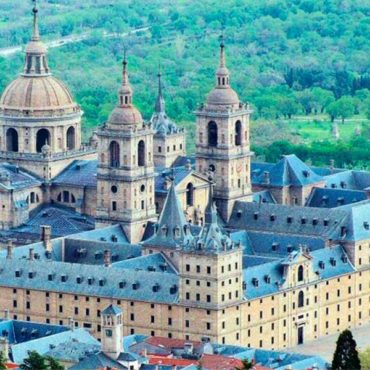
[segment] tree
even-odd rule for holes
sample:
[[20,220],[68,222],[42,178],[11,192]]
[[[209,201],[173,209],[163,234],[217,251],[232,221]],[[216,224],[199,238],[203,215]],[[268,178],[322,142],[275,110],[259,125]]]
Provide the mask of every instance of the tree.
[[45,358],[37,352],[35,351],[28,351],[28,357],[24,359],[23,363],[20,365],[20,369],[25,370],[48,370],[49,367],[47,363]]
[[332,103],[327,107],[327,111],[330,116],[332,121],[336,118],[340,117],[342,119],[342,123],[344,123],[344,119],[347,118],[351,117],[354,113],[354,107],[353,100],[349,97],[345,96]]
[[279,100],[279,102],[280,112],[286,117],[289,119],[291,119],[292,115],[297,114],[299,110],[300,106],[296,103],[294,99],[286,97],[284,97]]
[[360,352],[360,359],[361,365],[363,369],[370,369],[370,346],[363,351]]
[[245,360],[242,360],[242,366],[240,367],[236,367],[235,370],[249,370],[253,369],[253,363],[247,359],[243,359]]
[[361,366],[359,356],[356,347],[356,342],[353,338],[352,334],[350,330],[344,330],[339,336],[337,341],[336,348],[333,358],[332,365],[332,370],[361,370]]
[[48,362],[48,366],[50,370],[64,370],[64,368],[57,360],[50,356],[46,356],[46,361]]
[[6,356],[4,352],[0,351],[0,370],[5,370],[7,369],[6,364],[7,360]]

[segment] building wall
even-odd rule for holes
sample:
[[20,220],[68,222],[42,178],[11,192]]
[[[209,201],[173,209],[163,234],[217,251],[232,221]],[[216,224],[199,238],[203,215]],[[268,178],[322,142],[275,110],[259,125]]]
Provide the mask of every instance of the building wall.
[[[72,316],[79,327],[85,327],[92,330],[93,335],[101,339],[101,323],[100,312],[112,302],[123,310],[123,335],[135,333],[160,336],[169,336],[191,340],[199,340],[205,336],[216,342],[274,349],[280,349],[297,345],[298,326],[304,326],[304,342],[328,335],[337,333],[347,328],[352,328],[367,324],[370,319],[368,310],[370,290],[369,285],[370,269],[357,272],[327,280],[318,281],[282,291],[277,294],[247,301],[219,309],[201,308],[192,304],[172,305],[97,297],[77,296],[70,294],[21,289],[1,288],[0,310],[9,309],[12,317],[23,320],[28,320],[66,325]],[[300,290],[305,292],[305,305],[298,309],[297,298]],[[30,308],[26,307],[30,301]]]
[[153,147],[154,159],[154,163],[155,167],[162,167],[167,168],[171,167],[176,159],[180,156],[186,155],[186,135],[185,131],[177,133],[171,134],[164,136],[158,134],[154,135]]

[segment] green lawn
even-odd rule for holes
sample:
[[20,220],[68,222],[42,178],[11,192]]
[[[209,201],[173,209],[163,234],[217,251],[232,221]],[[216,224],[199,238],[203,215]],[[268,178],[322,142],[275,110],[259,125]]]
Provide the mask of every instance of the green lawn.
[[[313,117],[295,117],[290,120],[286,120],[285,123],[290,134],[295,136],[300,141],[307,143],[314,141],[326,140],[335,141],[332,132],[332,122],[325,117],[316,116],[318,117],[311,116]],[[338,126],[340,135],[340,140],[347,141],[351,139],[355,134],[356,127],[360,128],[362,132],[370,124],[369,120],[363,117],[358,117],[356,116],[351,119],[346,120],[343,124],[340,119],[336,121]]]

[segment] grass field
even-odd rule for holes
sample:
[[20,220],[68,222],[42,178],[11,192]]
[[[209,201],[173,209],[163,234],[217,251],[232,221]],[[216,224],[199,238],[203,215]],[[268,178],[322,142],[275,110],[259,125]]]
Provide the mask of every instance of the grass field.
[[[324,116],[312,116],[307,117],[294,117],[293,119],[285,121],[286,127],[288,128],[289,134],[293,135],[300,141],[304,143],[309,143],[313,141],[327,140],[331,141],[335,140],[332,133],[333,123]],[[364,132],[365,128],[370,125],[370,121],[364,117],[354,116],[354,117],[345,121],[343,124],[341,120],[336,120],[339,130],[340,136],[340,140],[347,141],[351,139],[355,134],[357,126],[360,130],[360,132]]]

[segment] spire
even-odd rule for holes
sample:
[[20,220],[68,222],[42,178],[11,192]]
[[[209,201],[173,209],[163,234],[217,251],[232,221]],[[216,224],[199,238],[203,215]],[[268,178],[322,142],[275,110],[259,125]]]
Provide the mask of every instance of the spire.
[[229,86],[229,72],[226,66],[225,47],[223,34],[220,37],[220,55],[219,66],[217,70],[216,75],[217,87],[225,88]]
[[37,0],[31,0],[34,2],[34,6],[32,11],[33,13],[33,32],[31,40],[34,41],[40,41],[40,37],[38,23],[38,15]]
[[205,212],[205,224],[217,224],[217,210],[214,203],[213,198],[213,194],[214,182],[213,178],[214,176],[213,172],[210,171],[208,176],[209,184],[209,188],[208,203]]
[[45,46],[41,41],[39,30],[38,21],[38,11],[37,4],[36,0],[32,0],[34,4],[32,11],[33,15],[33,26],[32,35],[31,39],[26,48],[26,54],[24,71],[24,75],[40,76],[44,76],[49,74],[49,70],[46,55],[47,50]]
[[158,93],[155,106],[155,112],[160,113],[165,113],[165,103],[162,92],[162,83],[161,78],[162,76],[161,71],[161,67],[159,63],[158,70],[158,75],[157,73],[158,81]]
[[131,105],[132,103],[132,90],[129,82],[128,73],[128,65],[126,53],[126,50],[124,50],[124,56],[122,64],[123,64],[122,77],[122,83],[119,92],[119,105],[123,106],[126,105]]

